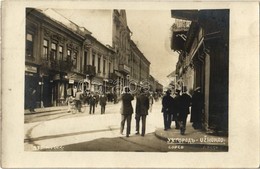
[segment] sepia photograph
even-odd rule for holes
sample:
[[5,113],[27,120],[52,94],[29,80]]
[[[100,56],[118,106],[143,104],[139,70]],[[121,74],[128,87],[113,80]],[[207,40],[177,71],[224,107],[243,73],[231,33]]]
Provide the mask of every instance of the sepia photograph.
[[2,35],[1,103],[2,109],[1,124],[1,165],[5,168],[83,168],[237,168],[258,167],[260,159],[259,146],[259,2],[222,2],[128,1],[124,2],[114,1],[49,1],[12,0],[3,2]]
[[229,9],[191,10],[175,10],[149,11],[116,9],[110,10],[88,10],[48,9],[26,8],[25,88],[24,117],[25,134],[24,145],[26,151],[122,151],[145,152],[162,152],[177,151],[194,152],[207,151],[211,152],[228,151],[228,78],[229,44]]

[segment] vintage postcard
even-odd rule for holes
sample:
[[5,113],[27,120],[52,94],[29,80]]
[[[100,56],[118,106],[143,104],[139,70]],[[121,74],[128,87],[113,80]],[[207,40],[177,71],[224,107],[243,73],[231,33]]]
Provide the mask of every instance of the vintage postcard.
[[[259,6],[258,2],[200,2],[165,2],[148,1],[130,2],[102,1],[98,2],[86,1],[25,1],[3,1],[3,69],[2,73],[3,101],[3,154],[3,167],[61,167],[144,168],[218,167],[259,167]],[[246,154],[249,155],[245,161],[242,160]],[[222,160],[217,162],[213,158]]]

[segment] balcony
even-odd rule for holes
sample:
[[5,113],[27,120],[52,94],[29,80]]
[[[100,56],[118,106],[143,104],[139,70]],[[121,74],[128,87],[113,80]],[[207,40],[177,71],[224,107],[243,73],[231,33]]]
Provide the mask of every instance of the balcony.
[[120,72],[124,74],[129,74],[131,72],[131,68],[124,64],[119,64],[119,68],[118,66],[119,72]]
[[91,65],[85,65],[84,68],[84,73],[90,77],[92,77],[96,76],[96,67]]

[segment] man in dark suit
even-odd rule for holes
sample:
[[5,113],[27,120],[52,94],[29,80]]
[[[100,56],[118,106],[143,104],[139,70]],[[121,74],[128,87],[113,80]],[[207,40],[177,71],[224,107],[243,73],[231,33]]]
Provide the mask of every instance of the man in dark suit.
[[105,114],[105,108],[107,101],[107,96],[103,93],[100,97],[99,101],[101,108],[101,114]]
[[173,109],[173,99],[171,95],[171,90],[167,90],[166,93],[166,94],[162,99],[162,110],[164,121],[164,130],[170,129],[171,125]]
[[124,92],[121,97],[122,102],[121,113],[121,124],[120,133],[123,134],[124,127],[125,123],[125,121],[127,122],[126,137],[129,137],[130,133],[131,125],[131,120],[133,112],[133,110],[132,103],[131,103],[134,98],[130,93],[130,91],[129,87],[125,87],[124,90]]
[[186,128],[186,123],[187,117],[190,112],[189,113],[189,108],[191,104],[191,96],[187,94],[187,89],[185,85],[183,91],[183,92],[181,96],[180,97],[180,109],[179,116],[180,132],[183,136],[184,135]]
[[140,94],[141,95],[137,96],[136,107],[136,117],[135,115],[136,123],[136,134],[139,134],[140,123],[140,119],[142,119],[142,130],[141,135],[143,136],[145,135],[146,123],[146,116],[148,115],[149,103],[149,99],[145,92],[146,91],[142,88],[140,92]]
[[89,97],[89,103],[90,107],[89,112],[90,115],[92,111],[94,115],[95,111],[96,100],[95,96],[92,92]]

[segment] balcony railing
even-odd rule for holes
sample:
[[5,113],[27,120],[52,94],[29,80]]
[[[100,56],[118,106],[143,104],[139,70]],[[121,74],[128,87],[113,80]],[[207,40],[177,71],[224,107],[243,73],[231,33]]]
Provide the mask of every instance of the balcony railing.
[[119,64],[119,68],[118,66],[120,72],[127,74],[129,74],[131,71],[130,67],[126,66],[128,65],[123,64]]
[[84,66],[84,73],[89,76],[92,77],[96,76],[96,67],[91,65],[88,65]]
[[44,69],[48,69],[60,71],[67,72],[71,71],[71,70],[73,66],[73,62],[70,60],[62,61],[64,60],[48,60],[42,59],[41,63],[41,67]]

